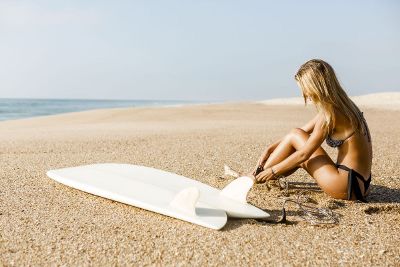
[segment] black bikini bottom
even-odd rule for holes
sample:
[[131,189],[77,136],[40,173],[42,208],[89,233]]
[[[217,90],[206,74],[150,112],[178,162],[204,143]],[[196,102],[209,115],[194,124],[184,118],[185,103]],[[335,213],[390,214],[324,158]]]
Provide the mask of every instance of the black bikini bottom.
[[348,186],[347,199],[350,200],[352,195],[353,190],[357,200],[359,200],[363,202],[367,202],[364,197],[361,191],[361,189],[357,180],[357,179],[361,180],[364,184],[364,192],[367,192],[368,189],[371,181],[371,173],[367,181],[366,179],[365,181],[363,176],[353,169],[351,169],[344,165],[336,164],[337,167],[345,170],[348,171]]

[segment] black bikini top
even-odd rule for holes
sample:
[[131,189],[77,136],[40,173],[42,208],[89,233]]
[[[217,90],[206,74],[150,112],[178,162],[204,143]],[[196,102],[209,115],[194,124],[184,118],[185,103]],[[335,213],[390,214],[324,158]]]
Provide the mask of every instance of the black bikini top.
[[[338,147],[340,146],[356,132],[354,130],[353,133],[348,136],[348,137],[343,140],[335,140],[331,138],[329,134],[328,135],[326,139],[326,144],[331,147]],[[367,128],[368,137],[368,141],[370,141],[370,136],[368,127],[366,126],[366,122],[364,116],[363,117],[363,112],[361,112],[362,120],[364,124]]]
[[331,147],[337,147],[341,146],[344,142],[354,134],[354,131],[353,133],[348,136],[348,137],[343,140],[335,140],[330,137],[330,135],[327,136],[326,140],[326,144]]

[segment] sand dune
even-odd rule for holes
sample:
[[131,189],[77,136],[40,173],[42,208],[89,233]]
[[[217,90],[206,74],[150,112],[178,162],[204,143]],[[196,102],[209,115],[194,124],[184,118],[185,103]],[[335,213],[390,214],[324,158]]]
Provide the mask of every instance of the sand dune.
[[[383,92],[381,93],[377,93],[355,96],[349,96],[357,105],[364,107],[382,109],[396,110],[400,110],[400,92]],[[304,105],[304,99],[301,97],[295,97],[293,98],[280,98],[264,100],[259,102],[260,103],[271,105]]]

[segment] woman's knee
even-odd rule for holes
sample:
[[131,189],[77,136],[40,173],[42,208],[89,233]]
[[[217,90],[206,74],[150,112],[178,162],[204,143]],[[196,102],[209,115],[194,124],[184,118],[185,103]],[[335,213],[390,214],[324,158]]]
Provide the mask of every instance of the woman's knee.
[[293,128],[290,132],[291,135],[295,135],[300,136],[308,135],[308,133],[307,132],[300,128]]
[[296,137],[302,135],[302,129],[298,128],[294,128],[292,129],[286,134],[285,138],[289,140],[291,140]]
[[288,138],[290,138],[292,144],[297,150],[301,148],[306,142],[309,137],[308,133],[303,130],[304,129],[298,128],[293,128],[288,135]]

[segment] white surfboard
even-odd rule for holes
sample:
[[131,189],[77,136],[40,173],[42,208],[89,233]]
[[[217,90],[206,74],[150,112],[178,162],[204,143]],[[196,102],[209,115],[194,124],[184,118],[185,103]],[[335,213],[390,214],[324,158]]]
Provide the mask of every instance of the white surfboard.
[[95,164],[47,171],[47,175],[56,181],[80,190],[117,201],[162,214],[214,229],[220,229],[226,224],[227,216],[243,218],[267,218],[269,214],[247,203],[246,199],[248,192],[254,183],[250,177],[239,177],[222,190],[210,186],[189,178],[176,174],[148,167],[128,164],[105,163],[107,164]]

